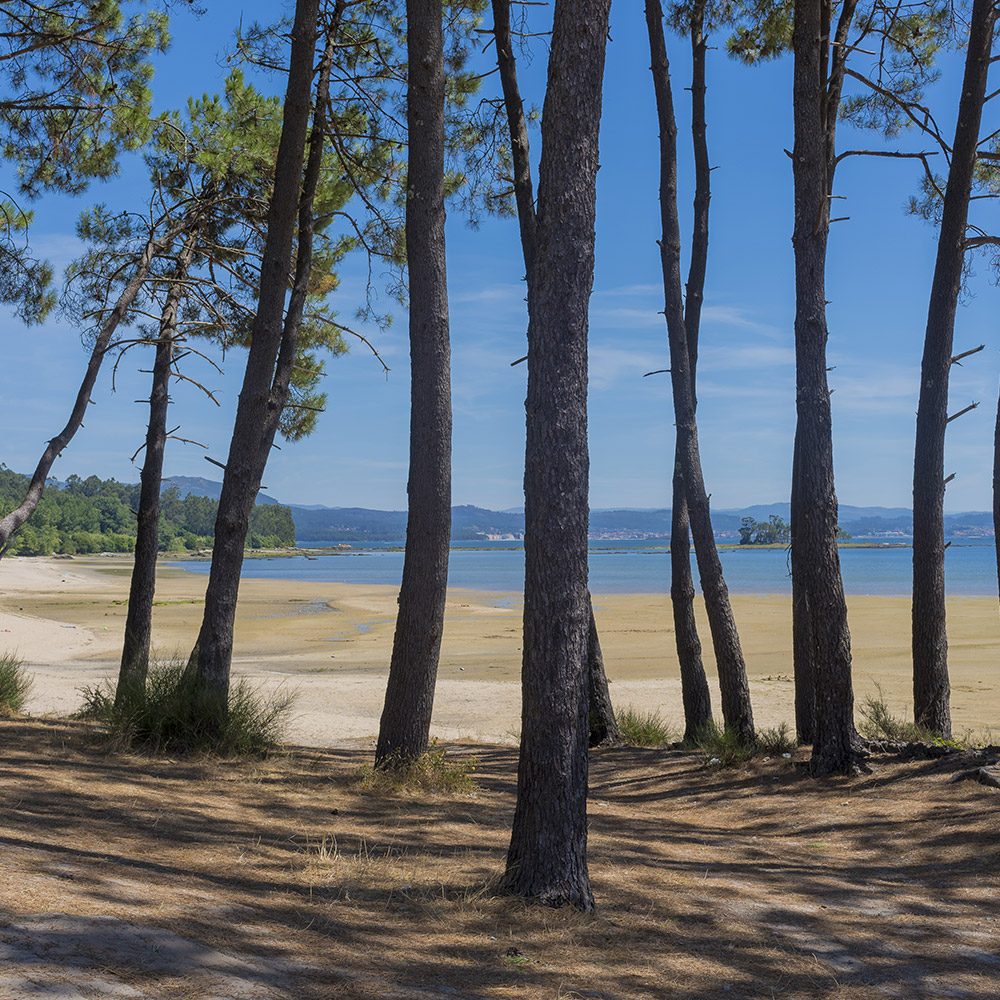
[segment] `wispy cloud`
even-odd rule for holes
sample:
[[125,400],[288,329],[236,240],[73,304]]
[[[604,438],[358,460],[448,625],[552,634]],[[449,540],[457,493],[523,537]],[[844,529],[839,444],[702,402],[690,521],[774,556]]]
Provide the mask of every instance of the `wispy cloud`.
[[645,373],[665,367],[665,357],[652,352],[600,346],[593,346],[590,351],[590,383],[592,388],[601,389],[607,388],[625,379],[634,380],[642,377]]
[[450,294],[449,299],[451,303],[459,304],[470,303],[495,303],[516,304],[521,310],[525,308],[526,287],[524,283],[503,283]]
[[771,344],[747,344],[727,345],[707,344],[699,350],[699,366],[704,370],[757,369],[779,369],[794,365],[795,357],[793,348]]
[[771,324],[762,322],[754,317],[751,311],[739,306],[715,304],[706,304],[702,310],[702,323],[751,330],[771,337],[790,336],[790,331],[783,330]]

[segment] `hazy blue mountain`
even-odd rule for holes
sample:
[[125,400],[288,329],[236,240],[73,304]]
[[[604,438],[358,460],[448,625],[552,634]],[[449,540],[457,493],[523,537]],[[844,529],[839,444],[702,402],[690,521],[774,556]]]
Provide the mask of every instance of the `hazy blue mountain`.
[[[406,511],[387,511],[355,507],[334,507],[286,503],[292,510],[298,544],[326,543],[405,542]],[[607,540],[664,539],[669,536],[671,512],[668,508],[622,508],[597,508],[591,511],[590,526],[592,535]],[[453,507],[453,539],[466,541],[485,540],[491,537],[522,537],[524,529],[524,511],[519,507],[496,511],[471,505]],[[841,504],[839,525],[853,536],[906,540],[912,531],[912,514],[909,509]],[[742,519],[749,516],[760,522],[775,514],[787,521],[791,513],[787,501],[713,511],[713,525],[720,540],[736,541]],[[992,512],[971,512],[945,514],[945,533],[949,538],[982,537],[992,534]],[[183,494],[191,493],[218,499],[222,483],[203,478],[177,476],[164,481],[165,486],[175,484]],[[258,498],[261,503],[282,503],[262,492]]]

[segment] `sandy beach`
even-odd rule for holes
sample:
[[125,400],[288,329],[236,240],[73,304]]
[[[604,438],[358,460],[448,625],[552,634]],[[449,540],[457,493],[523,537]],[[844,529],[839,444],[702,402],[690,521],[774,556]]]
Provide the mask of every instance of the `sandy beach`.
[[[376,735],[390,655],[396,596],[394,587],[246,579],[242,582],[235,637],[234,670],[269,689],[284,684],[299,694],[289,740],[303,745],[330,746]],[[0,559],[0,648],[21,655],[35,682],[29,711],[33,714],[68,714],[80,705],[79,689],[116,676],[131,564],[127,557],[17,558]],[[432,732],[440,738],[510,743],[519,729],[520,595],[454,590],[450,594]],[[658,710],[669,722],[681,726],[680,687],[667,595],[594,595],[595,609],[615,705]],[[1000,616],[995,598],[950,598],[949,625],[953,720],[956,734],[999,729],[997,652],[1000,648]],[[857,702],[881,686],[894,712],[907,716],[910,697],[909,602],[906,598],[862,597],[849,599]],[[793,720],[791,670],[790,601],[779,596],[733,598],[744,647],[757,723],[766,727]],[[187,655],[200,623],[206,577],[165,566],[159,571],[154,619],[154,646],[158,656]],[[706,622],[701,628],[711,682],[715,682]]]

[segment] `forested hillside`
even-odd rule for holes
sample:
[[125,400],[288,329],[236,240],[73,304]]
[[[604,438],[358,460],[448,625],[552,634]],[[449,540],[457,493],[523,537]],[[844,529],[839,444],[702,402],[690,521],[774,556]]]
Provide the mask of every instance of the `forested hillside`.
[[[9,554],[42,555],[54,553],[79,554],[98,552],[132,552],[136,536],[136,514],[140,486],[91,476],[85,479],[72,474],[61,488],[53,484],[45,492],[35,514],[13,541]],[[183,498],[175,485],[161,495],[160,551],[179,552],[211,547],[218,502],[211,498],[190,494]],[[273,504],[255,506],[246,543],[250,549],[295,546],[295,529],[289,508]],[[0,517],[18,504],[27,486],[28,477],[0,466]]]

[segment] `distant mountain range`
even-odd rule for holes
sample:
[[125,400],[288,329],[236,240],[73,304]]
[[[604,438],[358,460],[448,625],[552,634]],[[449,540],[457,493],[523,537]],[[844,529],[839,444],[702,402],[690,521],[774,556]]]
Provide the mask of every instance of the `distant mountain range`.
[[[406,511],[386,511],[361,508],[342,508],[288,503],[295,523],[297,543],[301,545],[324,543],[405,542]],[[591,538],[611,540],[644,539],[664,539],[669,536],[671,515],[670,509],[621,509],[592,509],[590,519]],[[912,512],[906,508],[860,507],[842,504],[840,508],[840,526],[856,539],[908,542],[912,527]],[[453,507],[453,540],[520,539],[524,530],[523,508],[495,511],[469,505]],[[726,541],[738,540],[741,520],[746,516],[762,522],[775,515],[787,521],[790,515],[789,503],[785,502],[713,511],[713,524],[717,538]],[[993,537],[992,512],[964,512],[945,515],[945,535],[951,539]],[[198,477],[173,477],[164,481],[164,488],[175,484],[183,495],[193,493],[218,499],[222,483]],[[258,503],[279,503],[261,492]]]

